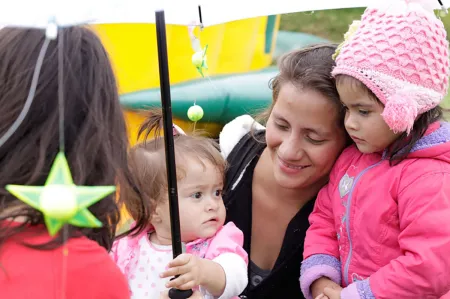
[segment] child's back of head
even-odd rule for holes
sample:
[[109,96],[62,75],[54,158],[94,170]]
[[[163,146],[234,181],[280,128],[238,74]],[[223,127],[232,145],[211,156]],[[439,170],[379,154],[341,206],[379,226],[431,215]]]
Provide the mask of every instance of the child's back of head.
[[[15,216],[25,216],[26,222],[34,224],[44,224],[42,213],[21,204],[19,200],[5,190],[6,184],[35,185],[44,185],[54,159],[59,150],[58,79],[58,51],[62,51],[63,59],[63,83],[65,151],[73,177],[74,183],[78,185],[115,185],[117,173],[126,168],[127,135],[114,74],[107,54],[99,39],[91,30],[81,27],[72,27],[60,30],[58,38],[49,43],[40,72],[35,95],[25,119],[21,125],[0,149],[0,206],[3,211],[0,220]],[[4,134],[16,119],[23,108],[29,92],[38,57],[45,40],[45,31],[35,29],[5,28],[0,30],[0,136]],[[115,227],[119,220],[119,211],[114,202],[114,196],[108,196],[89,209],[102,223],[108,224],[102,228],[83,229],[83,233],[95,240],[105,247],[110,248],[115,231]],[[0,231],[0,243],[13,232]],[[62,49],[58,47],[60,37],[64,40]],[[13,211],[9,208],[18,205],[22,207]]]

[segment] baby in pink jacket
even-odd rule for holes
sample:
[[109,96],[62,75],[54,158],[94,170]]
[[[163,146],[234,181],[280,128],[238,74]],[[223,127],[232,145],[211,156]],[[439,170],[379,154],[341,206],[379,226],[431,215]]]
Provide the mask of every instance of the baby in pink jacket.
[[[243,243],[243,233],[232,223],[224,224],[226,213],[221,194],[224,180],[225,162],[215,144],[207,138],[187,136],[178,127],[174,127],[174,134],[181,233],[181,238],[185,245],[186,253],[172,259],[170,218],[168,201],[164,141],[158,135],[152,140],[134,146],[129,152],[130,176],[128,183],[120,184],[120,198],[135,222],[127,236],[119,239],[113,245],[111,255],[128,280],[132,298],[149,299],[159,298],[161,292],[173,287],[180,289],[199,289],[205,298],[218,298],[225,299],[237,297],[247,287],[247,254],[242,247]],[[144,126],[150,132],[158,128],[161,121],[160,115],[153,114]],[[175,275],[181,275],[172,281],[168,280]]]
[[392,0],[366,10],[360,22],[354,23],[336,54],[336,66],[333,72],[343,107],[346,111],[345,128],[355,144],[343,152],[333,168],[328,185],[320,191],[310,218],[310,228],[307,233],[300,279],[301,288],[306,298],[383,299],[442,298],[450,289],[450,124],[441,121],[442,109],[438,106],[447,93],[449,73],[448,43],[443,23],[435,17],[432,8],[436,2]]

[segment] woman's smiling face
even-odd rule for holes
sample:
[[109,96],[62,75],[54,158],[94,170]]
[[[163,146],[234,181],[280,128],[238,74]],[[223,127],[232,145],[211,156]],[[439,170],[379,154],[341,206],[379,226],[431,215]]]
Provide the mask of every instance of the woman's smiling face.
[[282,85],[267,123],[266,134],[266,140],[273,166],[273,171],[275,179],[280,186],[287,188],[306,188],[321,182],[325,183],[335,161],[345,146],[346,142],[345,130],[339,126],[339,107],[322,94],[311,89],[301,89],[288,82]]

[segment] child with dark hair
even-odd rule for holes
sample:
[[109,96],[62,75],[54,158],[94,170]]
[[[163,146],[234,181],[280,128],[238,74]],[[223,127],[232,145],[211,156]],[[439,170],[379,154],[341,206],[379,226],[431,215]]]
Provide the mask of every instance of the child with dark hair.
[[[120,184],[120,199],[135,222],[125,238],[120,238],[115,242],[111,255],[128,280],[132,298],[156,298],[168,288],[189,289],[198,287],[205,298],[232,298],[239,295],[247,285],[247,254],[243,249],[243,233],[232,223],[224,224],[226,211],[222,199],[222,191],[226,164],[213,140],[202,137],[185,135],[180,128],[174,126],[174,142],[176,158],[177,181],[181,232],[181,240],[185,243],[186,253],[172,260],[172,245],[167,184],[164,140],[159,133],[162,118],[160,111],[152,111],[148,121],[142,125],[139,135],[146,133],[156,132],[154,138],[134,146],[129,153],[129,170],[132,175],[130,180]],[[169,281],[170,276],[181,275],[176,279]]]
[[[113,195],[108,196],[90,207],[89,211],[104,224],[99,228],[82,228],[70,226],[63,230],[68,234],[61,233],[52,238],[47,231],[42,213],[20,201],[4,188],[9,184],[41,186],[45,183],[54,160],[60,149],[59,144],[59,76],[63,76],[64,122],[65,152],[75,185],[93,186],[100,185],[114,185],[117,177],[127,166],[126,156],[128,143],[125,122],[119,99],[115,77],[107,54],[99,38],[89,29],[82,27],[61,28],[56,40],[46,39],[45,30],[6,27],[0,30],[0,136],[4,137],[26,105],[40,53],[45,53],[39,73],[35,93],[27,114],[22,123],[0,148],[0,298],[30,298],[39,299],[62,298],[80,299],[91,298],[120,299],[129,298],[127,283],[121,272],[107,254],[112,245],[120,214]],[[64,73],[59,75],[58,53],[62,55]]]
[[320,192],[309,220],[311,225],[307,233],[300,280],[303,292],[307,298],[318,296],[331,298],[378,298],[439,298],[450,291],[450,224],[450,124],[441,121],[442,113],[439,104],[447,93],[449,72],[448,43],[444,27],[431,8],[434,1],[398,1],[381,2],[367,9],[359,22],[353,24],[345,42],[337,53],[336,66],[333,71],[342,104],[346,112],[345,127],[355,144],[344,151],[337,161],[330,175],[330,182]]

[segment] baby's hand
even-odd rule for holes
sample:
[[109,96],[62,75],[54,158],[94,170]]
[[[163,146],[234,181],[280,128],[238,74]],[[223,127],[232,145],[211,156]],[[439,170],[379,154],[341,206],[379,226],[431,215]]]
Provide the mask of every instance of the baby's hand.
[[191,289],[197,286],[202,284],[202,259],[190,254],[182,254],[178,256],[168,264],[169,269],[159,275],[161,278],[172,277],[178,275],[180,276],[173,280],[169,281],[166,285],[167,288],[176,288],[182,290],[186,290]]

